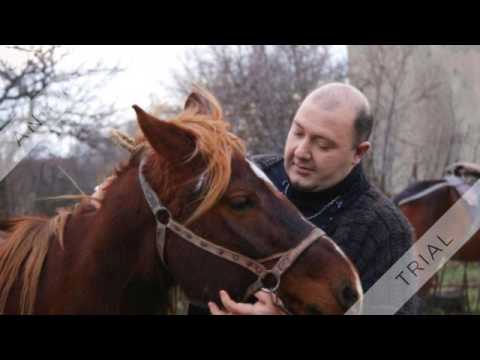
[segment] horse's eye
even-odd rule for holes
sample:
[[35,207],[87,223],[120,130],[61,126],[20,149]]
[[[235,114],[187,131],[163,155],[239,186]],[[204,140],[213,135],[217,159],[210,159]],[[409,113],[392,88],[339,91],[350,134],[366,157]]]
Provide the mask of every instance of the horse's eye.
[[230,199],[229,204],[232,209],[239,211],[246,210],[252,208],[254,205],[254,203],[249,197],[245,196],[237,196]]

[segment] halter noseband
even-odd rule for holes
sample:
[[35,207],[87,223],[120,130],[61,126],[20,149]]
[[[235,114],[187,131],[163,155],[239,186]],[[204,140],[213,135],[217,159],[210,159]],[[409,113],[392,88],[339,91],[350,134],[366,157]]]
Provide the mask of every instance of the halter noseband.
[[[318,228],[314,228],[308,236],[297,246],[285,252],[275,254],[266,258],[255,260],[231,250],[211,242],[193,233],[183,225],[173,220],[169,211],[162,203],[143,175],[143,170],[146,160],[144,157],[139,165],[139,181],[146,200],[155,218],[156,224],[156,246],[158,254],[165,267],[167,267],[165,256],[166,230],[167,228],[183,239],[203,250],[223,259],[236,264],[244,268],[257,276],[257,280],[248,287],[242,301],[247,301],[253,294],[262,289],[272,293],[276,294],[279,288],[282,274],[290,268],[300,255],[312,245],[316,241],[325,236],[325,232]],[[271,269],[267,269],[263,264],[276,259],[279,259]],[[264,282],[270,277],[273,277],[274,283],[268,285]]]

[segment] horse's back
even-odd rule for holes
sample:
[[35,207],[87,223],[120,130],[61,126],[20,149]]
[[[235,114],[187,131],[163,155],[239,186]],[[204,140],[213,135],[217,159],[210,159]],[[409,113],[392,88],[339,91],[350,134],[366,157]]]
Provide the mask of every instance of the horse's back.
[[[441,180],[435,180],[431,181],[419,182],[409,187],[396,197],[397,205],[401,210],[414,228],[417,240],[423,236],[455,203],[462,195],[459,189],[445,181]],[[480,231],[477,231],[468,242],[464,244],[456,254],[451,259],[466,262],[480,261]],[[464,209],[465,213],[463,217],[457,214],[456,218],[451,220],[452,226],[468,227],[470,217],[467,209]],[[448,189],[454,189],[456,196],[452,197]]]

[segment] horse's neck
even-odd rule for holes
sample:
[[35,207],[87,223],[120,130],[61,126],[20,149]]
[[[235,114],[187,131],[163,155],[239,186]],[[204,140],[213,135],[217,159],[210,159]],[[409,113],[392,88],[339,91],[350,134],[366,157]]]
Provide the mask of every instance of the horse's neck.
[[[99,216],[103,215],[108,226],[104,228],[102,236],[97,239],[103,242],[102,246],[103,250],[96,256],[106,256],[105,262],[98,257],[98,261],[106,265],[105,269],[110,272],[112,264],[118,268],[119,275],[124,279],[119,279],[123,286],[123,302],[122,306],[130,308],[132,306],[141,312],[141,307],[147,307],[149,298],[161,298],[168,291],[168,281],[166,272],[161,266],[155,247],[155,223],[153,215],[147,205],[137,181],[132,187],[129,178],[125,179],[119,179],[118,183],[113,184],[109,194],[105,197],[105,202],[99,212]],[[117,256],[117,260],[112,260],[110,254]],[[126,190],[125,182],[131,185]],[[133,171],[133,175],[136,176],[137,171]]]
[[169,286],[167,277],[156,256],[154,238],[155,223],[137,184],[126,189],[127,179],[117,179],[106,194],[102,206],[95,214],[71,217],[68,227],[66,252],[75,253],[76,261],[70,272],[77,272],[78,276],[73,273],[74,282],[70,278],[71,287],[78,287],[72,291],[80,293],[88,291],[103,304],[88,305],[92,308],[98,306],[101,312],[140,313],[151,311],[156,304],[163,301]]

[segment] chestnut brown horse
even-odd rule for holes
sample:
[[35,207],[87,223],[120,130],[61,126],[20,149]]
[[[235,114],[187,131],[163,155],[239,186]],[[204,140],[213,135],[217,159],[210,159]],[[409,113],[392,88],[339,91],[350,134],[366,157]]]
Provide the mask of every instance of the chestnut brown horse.
[[9,220],[0,224],[0,230],[10,234],[0,247],[0,313],[69,314],[152,314],[164,312],[167,305],[167,290],[178,284],[191,302],[204,305],[209,301],[219,302],[218,291],[225,288],[235,300],[252,299],[251,295],[263,287],[275,292],[286,310],[296,314],[342,314],[363,295],[358,275],[350,260],[322,231],[303,218],[293,205],[274,187],[257,167],[246,159],[242,142],[229,131],[220,106],[214,97],[205,90],[197,89],[189,96],[184,110],[176,117],[167,121],[160,120],[134,106],[143,135],[136,140],[135,149],[130,159],[116,170],[115,178],[107,188],[99,207],[93,207],[85,200],[52,218],[32,217]]
[[[412,184],[393,198],[393,200],[410,222],[414,230],[415,239],[417,240],[423,236],[436,222],[442,216],[460,199],[470,186],[463,178],[453,175],[437,180],[420,181]],[[451,258],[454,260],[468,262],[480,261],[480,230]],[[468,201],[462,201],[464,212],[461,217],[452,222],[452,226],[457,226],[466,227],[471,219],[470,212],[470,206]],[[426,295],[436,279],[432,278],[422,289],[420,295]],[[467,199],[470,201],[478,201],[478,199]]]

